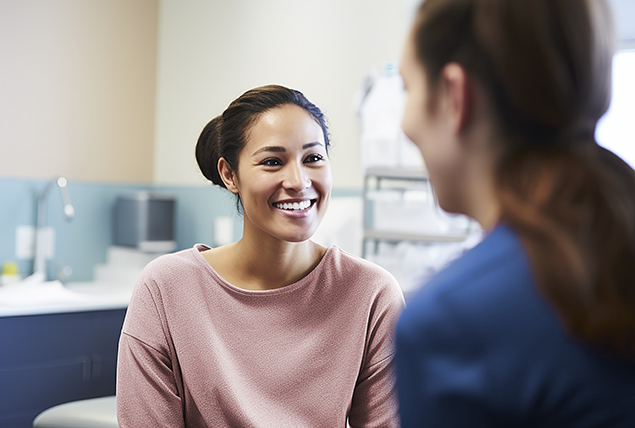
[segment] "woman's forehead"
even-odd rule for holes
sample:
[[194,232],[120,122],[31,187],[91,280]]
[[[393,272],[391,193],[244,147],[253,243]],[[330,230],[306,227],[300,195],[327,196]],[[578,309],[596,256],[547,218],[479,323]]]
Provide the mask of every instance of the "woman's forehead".
[[308,143],[317,142],[324,146],[324,135],[321,127],[313,117],[306,111],[302,108],[294,105],[284,105],[264,112],[255,122],[251,127],[246,138],[246,147],[257,150],[262,146],[278,145],[302,147]]

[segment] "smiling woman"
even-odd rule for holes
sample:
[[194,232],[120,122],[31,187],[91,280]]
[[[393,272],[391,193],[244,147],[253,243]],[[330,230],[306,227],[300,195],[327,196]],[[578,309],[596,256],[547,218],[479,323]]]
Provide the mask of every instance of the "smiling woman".
[[244,216],[243,237],[237,242],[212,249],[203,245],[156,259],[146,269],[135,287],[120,340],[117,391],[119,425],[123,427],[160,426],[178,427],[239,426],[278,427],[319,426],[398,427],[393,364],[393,330],[405,302],[395,279],[383,269],[334,247],[326,248],[310,240],[328,208],[332,184],[328,154],[329,136],[322,112],[299,92],[279,86],[266,86],[247,91],[205,127],[197,143],[196,156],[203,175],[236,195]]

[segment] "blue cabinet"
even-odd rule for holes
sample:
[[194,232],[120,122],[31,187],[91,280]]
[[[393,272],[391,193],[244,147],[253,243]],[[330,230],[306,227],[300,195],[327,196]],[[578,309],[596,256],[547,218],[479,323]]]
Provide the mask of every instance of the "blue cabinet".
[[57,404],[87,398],[114,395],[115,389],[117,346],[125,314],[125,309],[86,312],[0,317],[0,428],[31,428],[33,419],[42,411]]

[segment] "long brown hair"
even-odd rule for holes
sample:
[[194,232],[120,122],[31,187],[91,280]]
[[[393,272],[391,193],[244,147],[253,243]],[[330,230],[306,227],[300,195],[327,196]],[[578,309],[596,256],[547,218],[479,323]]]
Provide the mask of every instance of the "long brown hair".
[[635,171],[617,156],[596,144],[594,137],[595,125],[609,106],[613,44],[609,9],[603,0],[425,0],[419,10],[414,30],[416,55],[426,69],[430,85],[434,88],[441,70],[449,61],[461,64],[471,78],[477,79],[485,89],[503,140],[496,176],[503,221],[516,230],[528,253],[538,286],[570,333],[596,348],[629,359],[635,359]]

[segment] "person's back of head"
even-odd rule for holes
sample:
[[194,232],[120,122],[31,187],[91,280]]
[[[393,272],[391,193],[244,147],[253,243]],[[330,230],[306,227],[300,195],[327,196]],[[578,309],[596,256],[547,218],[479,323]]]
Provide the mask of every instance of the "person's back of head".
[[459,63],[469,76],[481,84],[497,130],[501,134],[495,177],[503,221],[514,227],[526,247],[539,288],[570,332],[600,350],[635,360],[635,172],[617,156],[597,145],[594,136],[596,123],[609,107],[613,45],[609,7],[601,0],[425,0],[420,8],[413,32],[416,57],[425,68],[429,86],[435,89],[442,69],[449,62]]

